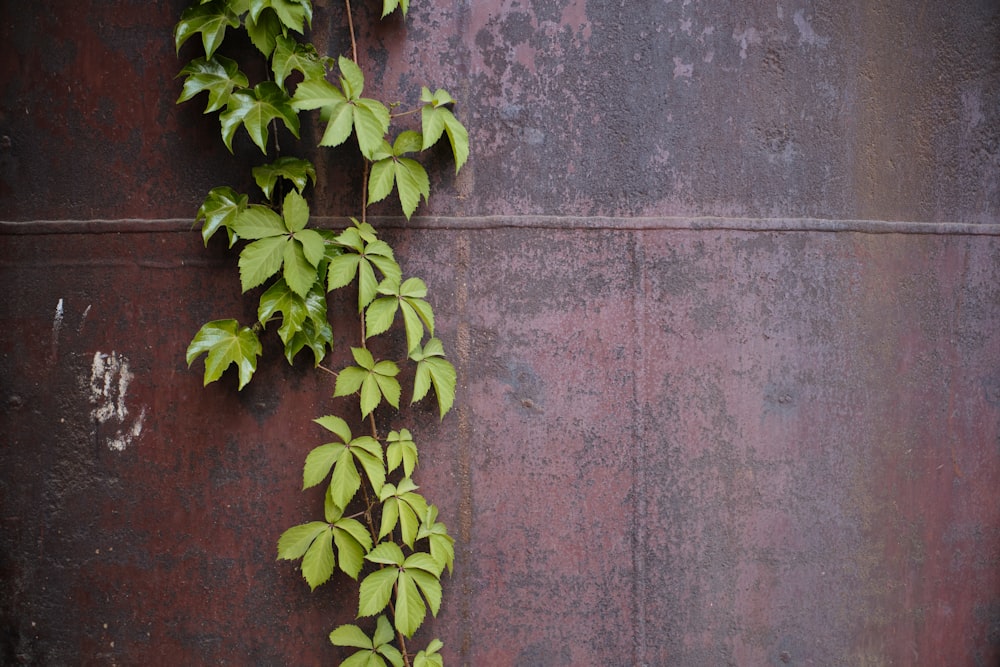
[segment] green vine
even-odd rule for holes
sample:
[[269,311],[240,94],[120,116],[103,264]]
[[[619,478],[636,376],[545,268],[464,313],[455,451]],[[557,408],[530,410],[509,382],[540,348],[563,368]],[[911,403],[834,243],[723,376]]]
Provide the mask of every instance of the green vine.
[[[335,375],[333,397],[357,396],[360,417],[353,426],[342,416],[327,415],[314,420],[330,441],[312,448],[304,460],[303,489],[326,484],[322,518],[291,527],[278,538],[278,559],[297,560],[311,590],[330,580],[336,570],[359,582],[357,616],[374,618],[367,630],[353,624],[339,626],[328,635],[332,644],[352,650],[343,666],[441,667],[441,642],[434,638],[418,651],[406,646],[430,613],[437,615],[442,601],[441,576],[453,567],[454,543],[434,506],[420,494],[412,476],[418,464],[418,448],[406,427],[380,436],[374,416],[384,403],[398,411],[402,395],[399,363],[377,357],[369,343],[401,324],[406,343],[406,361],[414,366],[411,402],[421,401],[433,390],[442,419],[454,402],[456,375],[438,338],[426,283],[417,277],[404,277],[393,250],[367,221],[367,208],[395,193],[407,219],[431,193],[427,171],[413,156],[447,138],[458,171],[468,158],[468,132],[450,110],[456,101],[443,89],[422,88],[419,108],[390,114],[392,106],[364,96],[366,81],[359,62],[350,0],[345,1],[344,14],[351,40],[350,56],[324,57],[306,38],[314,11],[310,0],[200,0],[185,10],[173,33],[177,50],[196,36],[204,51],[181,70],[184,81],[179,104],[206,93],[206,113],[218,112],[222,141],[230,151],[241,127],[269,161],[251,170],[263,198],[259,203],[225,185],[211,190],[196,214],[205,244],[222,229],[230,247],[239,247],[239,275],[243,292],[260,291],[257,321],[246,327],[233,318],[204,323],[187,348],[188,365],[205,354],[204,383],[218,380],[231,365],[237,367],[240,390],[251,380],[262,352],[259,335],[274,324],[290,364],[304,348],[311,351],[316,369]],[[361,155],[360,216],[339,232],[310,226],[309,188],[320,177],[311,161],[282,154],[278,138],[281,129],[299,139],[301,112],[317,110],[325,124],[319,146],[356,145]],[[359,345],[350,349],[354,364],[336,371],[321,365],[335,344],[328,316],[327,293],[351,286],[357,291]],[[255,82],[242,70],[247,65],[220,53],[228,34],[243,31],[267,66],[266,80]],[[420,113],[419,125],[390,134],[393,121]],[[408,0],[383,0],[382,15],[408,10]]]

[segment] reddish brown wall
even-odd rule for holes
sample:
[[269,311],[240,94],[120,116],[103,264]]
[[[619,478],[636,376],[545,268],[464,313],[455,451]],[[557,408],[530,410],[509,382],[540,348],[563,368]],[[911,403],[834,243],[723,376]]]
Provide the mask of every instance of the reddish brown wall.
[[[1000,655],[1000,9],[996,3],[810,2],[434,2],[414,2],[410,18],[373,31],[395,43],[364,50],[364,64],[386,96],[409,100],[420,83],[451,86],[473,139],[473,158],[456,180],[443,162],[424,218],[378,220],[411,273],[428,280],[442,337],[461,375],[457,409],[441,423],[425,406],[408,413],[424,454],[418,480],[460,542],[441,617],[432,624],[451,665],[996,665]],[[183,350],[202,321],[218,317],[253,318],[254,305],[240,298],[234,259],[218,244],[205,249],[190,220],[209,187],[250,184],[196,104],[179,107],[170,29],[184,3],[1,3],[2,95],[0,114],[0,389],[0,664],[317,664],[337,659],[325,633],[354,617],[351,591],[329,584],[311,595],[290,564],[274,562],[276,538],[285,527],[313,517],[316,496],[299,492],[302,457],[324,436],[309,420],[335,408],[329,383],[302,365],[290,368],[270,342],[257,380],[238,394],[232,377],[202,389],[200,368],[186,369]],[[317,190],[325,225],[355,210],[338,185],[349,175],[335,151],[316,157],[333,176]],[[338,3],[318,3],[315,35],[334,52],[343,48]],[[352,330],[349,316],[334,321],[342,348]],[[247,142],[237,142],[237,158],[257,160]]]

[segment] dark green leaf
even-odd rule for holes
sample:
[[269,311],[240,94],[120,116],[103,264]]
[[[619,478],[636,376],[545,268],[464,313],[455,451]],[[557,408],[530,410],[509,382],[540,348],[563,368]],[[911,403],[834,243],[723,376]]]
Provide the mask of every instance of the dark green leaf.
[[[245,23],[246,30],[254,46],[266,57],[271,57],[276,47],[276,39],[282,35],[283,29],[277,14],[272,10],[268,9],[255,16],[247,16]],[[278,83],[284,83],[279,78]]]
[[240,24],[238,16],[228,9],[225,2],[215,1],[189,7],[182,15],[180,22],[176,25],[174,34],[175,40],[175,47],[177,51],[191,36],[201,33],[205,56],[211,58],[215,51],[223,41],[227,28],[238,28]]
[[294,136],[299,137],[299,119],[288,95],[275,83],[266,81],[257,85],[251,90],[242,90],[234,92],[230,97],[226,111],[221,114],[220,118],[223,140],[228,149],[232,152],[232,140],[238,127],[242,124],[256,145],[266,154],[269,134],[268,125],[273,119],[281,119]]
[[272,68],[276,82],[282,85],[293,70],[301,72],[306,80],[313,79],[323,79],[326,72],[322,61],[312,44],[302,44],[290,37],[278,36],[272,63]]
[[236,193],[231,187],[218,187],[211,190],[196,215],[196,221],[203,219],[202,236],[206,246],[209,240],[220,227],[226,227],[230,248],[238,237],[233,228],[239,215],[247,208],[248,196]]
[[[288,239],[283,236],[263,238],[247,245],[240,253],[239,264],[241,282],[244,293],[263,283],[280,270],[284,259],[284,252]],[[291,288],[295,289],[295,285],[289,284]]]
[[253,168],[253,174],[256,182],[268,199],[272,199],[275,186],[279,178],[283,178],[292,182],[297,191],[301,194],[310,180],[316,185],[316,172],[312,163],[302,159],[291,157],[281,157],[271,163]]
[[178,103],[189,100],[201,92],[208,92],[208,101],[205,114],[226,107],[233,89],[248,87],[248,78],[239,70],[238,63],[220,55],[209,59],[197,58],[184,67],[178,76],[187,74]]

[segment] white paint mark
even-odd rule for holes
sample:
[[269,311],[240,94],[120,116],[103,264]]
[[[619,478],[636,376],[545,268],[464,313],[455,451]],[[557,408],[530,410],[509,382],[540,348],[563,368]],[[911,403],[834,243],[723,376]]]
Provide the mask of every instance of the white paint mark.
[[91,309],[91,305],[88,305],[85,309],[82,315],[80,324],[78,327],[78,332],[81,330]]
[[126,402],[127,391],[134,377],[130,370],[127,358],[115,352],[108,353],[96,352],[93,359],[90,381],[91,403],[95,405],[91,415],[100,426],[110,423],[114,433],[109,435],[106,442],[108,448],[114,451],[123,451],[141,435],[146,413],[146,407],[141,408],[138,418],[128,424],[129,411]]
[[793,16],[793,21],[800,32],[800,42],[813,46],[826,46],[830,40],[828,37],[821,37],[815,33],[811,25],[806,19],[804,9],[798,9]]
[[60,332],[63,324],[64,314],[64,302],[61,297],[57,303],[53,322],[50,357],[50,361],[54,363],[58,355],[58,344]]

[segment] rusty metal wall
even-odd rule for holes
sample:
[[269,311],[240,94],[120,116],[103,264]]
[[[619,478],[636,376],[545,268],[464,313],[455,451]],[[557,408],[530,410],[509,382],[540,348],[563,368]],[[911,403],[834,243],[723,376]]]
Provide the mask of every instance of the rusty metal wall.
[[[992,0],[952,3],[675,0],[640,2],[430,0],[413,4],[408,22],[373,28],[371,8],[358,8],[361,33],[396,43],[362,51],[385,96],[411,102],[414,84],[452,85],[473,140],[473,157],[457,179],[443,162],[426,215],[409,221],[377,219],[411,273],[428,280],[442,336],[461,374],[457,410],[442,422],[424,406],[406,412],[424,454],[417,480],[457,536],[458,560],[440,616],[421,634],[442,636],[451,665],[997,665],[1000,650],[1000,4]],[[215,243],[205,250],[190,220],[207,189],[223,182],[250,189],[240,160],[256,160],[246,141],[230,157],[196,104],[174,107],[179,85],[169,31],[185,2],[1,2],[0,7],[0,285],[0,664],[321,664],[337,660],[325,633],[354,617],[350,590],[329,584],[311,595],[290,564],[274,562],[276,535],[313,514],[317,496],[299,492],[302,457],[323,436],[309,421],[334,408],[329,383],[304,366],[287,367],[271,340],[257,380],[238,394],[232,377],[203,389],[199,369],[187,370],[183,350],[201,322],[215,317],[253,318],[254,306],[240,297],[234,258]],[[339,186],[351,173],[335,151],[315,155],[332,178],[316,190],[325,224],[356,211]],[[336,54],[345,46],[338,3],[317,1],[316,38]],[[352,332],[349,315],[334,321],[340,342]]]

